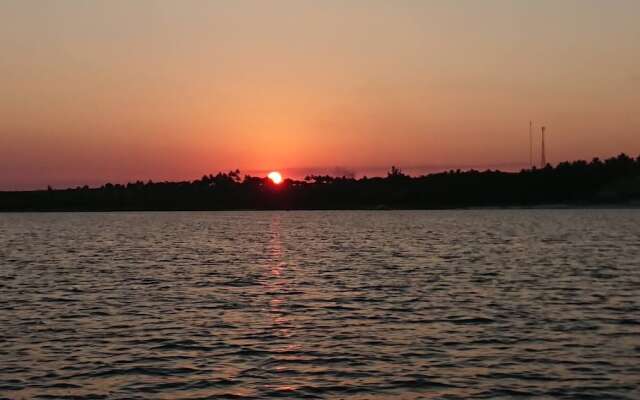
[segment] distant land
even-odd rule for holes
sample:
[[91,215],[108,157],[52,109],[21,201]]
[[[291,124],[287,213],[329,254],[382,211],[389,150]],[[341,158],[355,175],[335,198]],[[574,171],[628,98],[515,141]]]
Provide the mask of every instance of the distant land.
[[108,184],[95,188],[86,186],[60,190],[16,191],[0,191],[0,211],[9,212],[52,211],[156,211],[221,210],[404,209],[440,209],[482,207],[518,207],[565,206],[586,207],[607,205],[636,206],[640,205],[640,156],[635,159],[623,154],[604,160],[562,162],[554,166],[528,169],[518,172],[455,170],[413,177],[392,166],[386,177],[360,178],[311,175],[302,180],[286,179],[278,185],[265,177],[241,176],[239,170],[204,176],[199,180],[176,182],[137,182],[125,184]]

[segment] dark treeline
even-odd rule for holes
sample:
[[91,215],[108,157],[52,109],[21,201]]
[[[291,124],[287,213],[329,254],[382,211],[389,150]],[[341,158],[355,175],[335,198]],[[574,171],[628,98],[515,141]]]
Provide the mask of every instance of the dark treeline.
[[544,168],[525,170],[515,173],[488,170],[450,171],[412,178],[393,166],[386,177],[362,178],[319,176],[308,176],[302,181],[288,179],[277,186],[266,178],[241,176],[239,171],[203,176],[200,180],[179,182],[139,182],[125,184],[107,184],[98,188],[81,187],[70,189],[15,192],[0,192],[0,211],[90,211],[147,210],[324,209],[447,208],[497,206],[531,206],[564,204],[576,206],[602,204],[640,204],[640,157],[634,159],[623,154],[606,160],[563,162],[554,167],[549,165]]

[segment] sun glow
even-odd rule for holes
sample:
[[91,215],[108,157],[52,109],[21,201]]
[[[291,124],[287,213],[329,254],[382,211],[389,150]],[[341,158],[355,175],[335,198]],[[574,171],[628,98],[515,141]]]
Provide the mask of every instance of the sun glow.
[[267,176],[274,184],[280,184],[283,180],[282,176],[279,172],[275,171],[271,171]]

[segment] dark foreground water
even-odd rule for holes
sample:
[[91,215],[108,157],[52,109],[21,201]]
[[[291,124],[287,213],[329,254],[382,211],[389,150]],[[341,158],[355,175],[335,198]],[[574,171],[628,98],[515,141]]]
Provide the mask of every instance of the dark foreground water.
[[585,399],[640,399],[640,210],[486,211],[432,212],[341,212],[0,214],[0,398],[169,398],[273,398],[277,397],[341,399],[517,398],[531,396]]

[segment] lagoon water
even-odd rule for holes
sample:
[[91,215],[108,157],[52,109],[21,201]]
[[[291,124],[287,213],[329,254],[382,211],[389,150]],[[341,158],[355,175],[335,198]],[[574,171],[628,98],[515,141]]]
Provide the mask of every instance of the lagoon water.
[[0,398],[219,399],[305,398],[336,399],[527,398],[640,399],[640,210],[478,210],[474,211],[397,211],[154,213],[0,214]]

